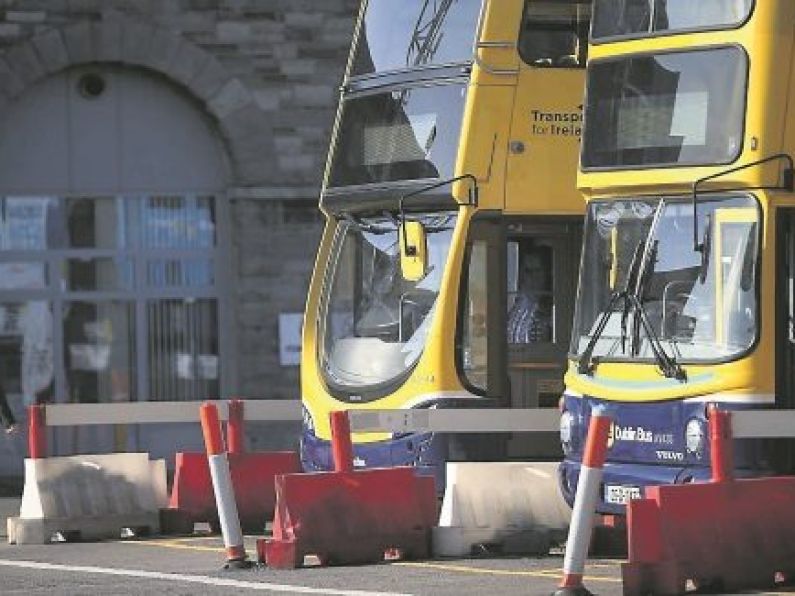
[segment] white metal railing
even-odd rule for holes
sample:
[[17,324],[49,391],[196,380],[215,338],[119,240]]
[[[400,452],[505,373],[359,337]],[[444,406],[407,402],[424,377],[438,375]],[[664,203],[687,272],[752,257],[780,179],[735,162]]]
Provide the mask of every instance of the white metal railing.
[[[179,423],[199,422],[199,409],[203,402],[199,401],[159,402],[138,402],[83,404],[47,404],[45,411],[45,425],[50,426],[117,424]],[[301,409],[300,402],[296,400],[242,400],[246,421],[296,421],[301,419]],[[226,420],[228,416],[228,401],[220,400],[216,402],[221,419]]]
[[[559,432],[559,415],[558,409],[508,409],[463,408],[459,409],[393,409],[379,410],[355,409],[349,411],[351,430],[358,433],[375,432],[441,432],[450,433]],[[46,404],[46,426],[117,424],[181,423],[198,422],[201,402],[137,402],[82,404]],[[795,410],[745,410],[732,412],[733,436],[738,439],[757,438],[780,438],[795,437]],[[299,400],[242,400],[246,421],[301,421],[301,406]],[[228,415],[228,402],[220,399],[217,403],[220,417],[225,420]]]
[[496,432],[558,432],[560,412],[555,408],[539,409],[461,409],[365,410],[349,410],[351,430],[355,432],[423,432],[427,431],[451,433]]

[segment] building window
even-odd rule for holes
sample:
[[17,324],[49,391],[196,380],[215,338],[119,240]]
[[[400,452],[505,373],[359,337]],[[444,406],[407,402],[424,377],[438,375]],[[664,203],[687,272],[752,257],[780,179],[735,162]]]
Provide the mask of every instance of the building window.
[[[212,196],[178,194],[92,197],[0,197],[0,349],[6,357],[1,371],[7,392],[21,392],[24,402],[45,401],[103,402],[137,400],[194,400],[220,397],[220,371],[217,269],[217,234],[216,199]],[[62,363],[63,374],[56,374],[56,363]]]

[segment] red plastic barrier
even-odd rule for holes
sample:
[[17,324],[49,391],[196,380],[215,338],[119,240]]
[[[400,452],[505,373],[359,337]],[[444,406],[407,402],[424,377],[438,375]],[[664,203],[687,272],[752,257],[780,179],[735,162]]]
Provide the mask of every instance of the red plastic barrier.
[[[296,452],[228,453],[232,479],[241,524],[245,530],[262,532],[265,522],[273,518],[276,500],[273,480],[277,475],[301,471],[300,460]],[[216,525],[218,518],[206,453],[176,453],[176,470],[169,505],[171,525],[175,530],[190,531],[196,522],[209,522]]]
[[304,474],[287,474],[276,477],[276,511],[273,524],[273,539],[257,541],[258,559],[273,568],[293,568],[302,566],[305,555],[316,555],[323,564],[343,564],[377,562],[383,560],[386,552],[397,553],[404,558],[426,558],[430,552],[430,530],[435,525],[437,501],[433,477],[418,477],[410,467],[352,471],[350,439],[343,431],[348,429],[346,412],[332,414],[335,472]]
[[433,477],[417,477],[411,468],[396,468],[340,472],[283,475],[276,478],[277,508],[273,524],[273,539],[259,540],[257,546],[259,560],[274,568],[293,568],[302,566],[305,555],[317,555],[322,564],[347,564],[383,561],[385,552],[395,549],[404,558],[427,558],[430,551],[430,530],[436,520],[436,497]]
[[772,586],[777,582],[795,580],[795,477],[781,477],[732,480],[730,460],[731,431],[729,413],[712,411],[710,415],[713,471],[713,482],[648,487],[644,499],[629,501],[627,512],[629,561],[622,566],[624,594],[684,594],[687,580],[692,580],[697,587],[719,588],[723,592]]

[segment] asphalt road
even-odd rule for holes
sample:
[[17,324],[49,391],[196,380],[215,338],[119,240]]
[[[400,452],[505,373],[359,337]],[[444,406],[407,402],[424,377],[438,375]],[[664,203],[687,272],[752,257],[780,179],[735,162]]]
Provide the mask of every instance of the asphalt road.
[[[254,592],[281,594],[368,595],[478,595],[551,594],[559,581],[562,557],[466,559],[420,562],[393,562],[367,566],[327,567],[314,566],[295,570],[273,570],[264,568],[230,571],[221,570],[225,557],[218,537],[196,536],[188,538],[129,540],[98,543],[66,543],[36,546],[0,545],[0,591],[3,595],[24,594],[29,596],[43,594],[95,595],[124,594],[204,594],[209,595]],[[599,560],[589,564],[586,584],[593,592],[607,596],[621,594],[619,561]],[[253,553],[254,538],[248,538],[249,553]]]
[[[215,536],[194,536],[187,538],[167,538],[27,546],[0,545],[0,595],[146,595],[150,594],[191,595],[242,594],[252,592],[279,594],[307,594],[353,596],[437,595],[441,596],[484,595],[502,596],[551,594],[559,582],[562,555],[539,558],[482,558],[412,562],[392,562],[365,566],[327,567],[313,566],[295,570],[274,570],[263,568],[229,571],[223,570],[224,553],[220,539]],[[608,559],[589,560],[586,570],[585,585],[595,594],[610,596],[621,594],[620,561]],[[248,553],[254,553],[254,537],[247,537]],[[748,592],[759,594],[792,594],[792,590],[776,592]]]

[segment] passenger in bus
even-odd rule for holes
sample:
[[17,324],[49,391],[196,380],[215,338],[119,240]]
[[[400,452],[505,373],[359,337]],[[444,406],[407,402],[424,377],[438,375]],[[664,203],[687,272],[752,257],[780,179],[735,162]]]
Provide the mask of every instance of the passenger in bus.
[[507,320],[507,330],[508,342],[514,344],[524,344],[551,341],[552,319],[547,297],[547,269],[544,265],[543,256],[538,252],[530,252],[521,256],[517,293],[509,310]]
[[529,63],[538,67],[577,67],[579,63],[579,40],[576,32],[567,26],[532,30],[523,40],[522,54]]

